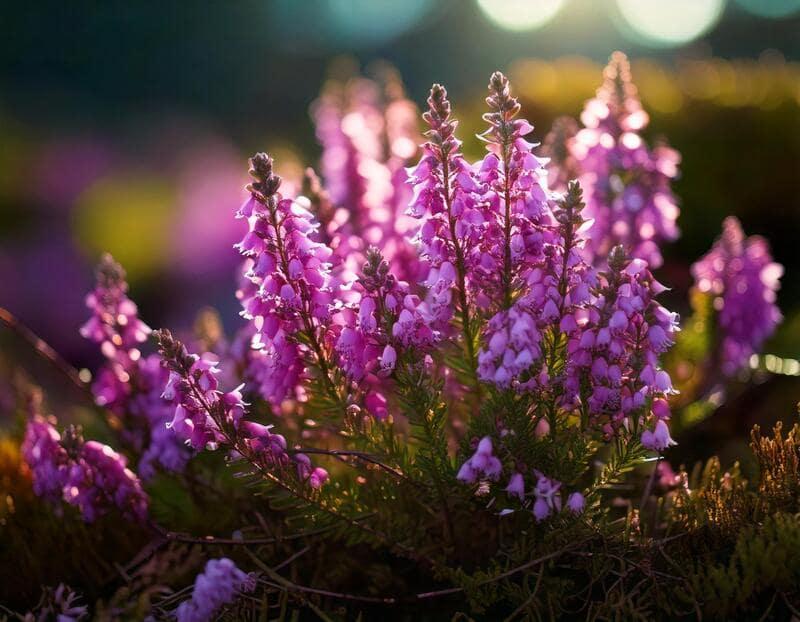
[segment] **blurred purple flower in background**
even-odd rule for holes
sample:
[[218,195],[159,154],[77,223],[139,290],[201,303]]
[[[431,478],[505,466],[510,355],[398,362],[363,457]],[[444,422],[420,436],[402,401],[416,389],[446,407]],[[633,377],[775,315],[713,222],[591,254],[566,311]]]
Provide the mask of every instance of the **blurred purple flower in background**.
[[716,313],[717,337],[718,341],[716,358],[725,375],[733,376],[747,363],[750,356],[758,352],[766,339],[771,336],[783,318],[776,304],[776,293],[780,286],[779,280],[783,273],[783,267],[773,261],[767,240],[759,236],[746,237],[737,218],[732,216],[725,219],[722,234],[710,251],[691,266],[696,290],[713,297],[713,308]]

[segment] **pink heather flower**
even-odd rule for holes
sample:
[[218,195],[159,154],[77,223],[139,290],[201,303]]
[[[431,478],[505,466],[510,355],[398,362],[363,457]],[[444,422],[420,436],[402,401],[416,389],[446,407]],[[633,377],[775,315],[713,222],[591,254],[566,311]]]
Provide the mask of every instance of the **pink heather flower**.
[[659,357],[673,342],[678,329],[678,317],[656,302],[655,297],[663,288],[652,276],[643,260],[628,260],[622,248],[618,247],[609,255],[609,270],[602,272],[594,304],[588,308],[588,316],[580,332],[572,337],[568,345],[567,385],[587,406],[592,422],[602,427],[608,436],[629,417],[649,415],[642,412],[648,398],[653,397],[653,412],[656,418],[666,418],[670,413],[664,397],[674,392],[668,373],[659,368]]
[[541,335],[534,316],[526,310],[524,306],[516,304],[506,311],[500,311],[490,319],[485,336],[488,346],[480,351],[478,358],[478,375],[481,380],[491,383],[500,388],[507,388],[537,361],[541,356]]
[[402,345],[408,347],[427,348],[438,340],[440,333],[432,328],[430,316],[426,308],[417,296],[407,294],[401,298],[402,302],[396,322],[392,325],[392,336]]
[[364,404],[369,413],[377,419],[380,420],[384,420],[388,415],[387,402],[386,398],[382,393],[375,391],[368,393],[364,401]]
[[580,492],[575,492],[570,494],[567,500],[566,504],[568,509],[575,514],[580,514],[584,512],[585,506],[585,498]]
[[663,419],[665,420],[670,418],[670,409],[667,400],[663,398],[658,398],[653,400],[651,409],[654,416],[658,419]]
[[215,359],[186,354],[189,363],[188,374],[191,380],[177,371],[171,371],[163,394],[164,398],[174,401],[176,405],[172,420],[166,426],[195,449],[215,449],[225,438],[218,425],[209,412],[210,408],[234,409],[234,406],[227,406],[221,399],[222,393],[217,390],[218,384],[217,376],[220,372]]
[[675,473],[670,464],[667,460],[662,460],[657,463],[656,470],[657,482],[658,486],[662,491],[666,492],[675,488],[681,483],[681,479],[680,475]]
[[370,413],[380,418],[388,415],[381,389],[381,379],[391,376],[397,362],[399,351],[414,348],[425,350],[438,338],[438,333],[430,328],[431,323],[428,308],[415,296],[409,295],[407,285],[389,272],[389,264],[375,248],[369,248],[358,280],[352,288],[353,302],[345,302],[341,317],[343,325],[336,341],[335,350],[339,357],[339,365],[350,382],[363,388],[368,401],[365,405]]
[[112,508],[117,508],[126,519],[142,522],[147,518],[148,500],[136,475],[128,468],[126,459],[108,446],[95,441],[84,442],[78,430],[70,428],[63,439],[53,426],[40,415],[36,414],[28,421],[21,454],[33,473],[34,492],[52,503],[56,503],[61,500],[79,509],[85,521],[92,522]]
[[297,397],[297,390],[303,376],[305,368],[299,346],[289,338],[283,329],[278,329],[271,339],[261,347],[249,351],[247,355],[247,365],[245,379],[249,382],[251,387],[255,387],[258,394],[272,406],[273,412],[278,413],[284,400]]
[[470,251],[470,264],[474,274],[472,282],[483,295],[495,300],[503,300],[503,309],[510,306],[511,291],[518,278],[524,277],[530,266],[541,258],[547,235],[543,227],[549,220],[546,160],[534,156],[532,149],[537,145],[524,139],[534,128],[526,119],[514,119],[521,109],[517,99],[511,96],[509,81],[501,72],[494,72],[489,83],[489,96],[485,99],[490,110],[482,116],[490,127],[478,137],[486,142],[489,153],[477,165],[477,179],[480,184],[482,221],[478,246]]
[[550,431],[550,425],[546,417],[542,416],[537,423],[534,430],[534,434],[535,438],[540,439],[545,437],[549,435]]
[[328,195],[334,211],[324,224],[323,236],[330,242],[345,271],[355,273],[368,246],[378,244],[400,278],[416,280],[420,276],[419,259],[407,238],[414,227],[413,220],[403,214],[411,194],[405,168],[417,153],[420,137],[417,128],[417,111],[415,105],[405,97],[399,77],[388,74],[387,98],[380,96],[378,85],[366,79],[353,79],[346,83],[330,82],[312,108],[318,138],[322,146],[321,169]]
[[566,115],[555,119],[551,128],[543,142],[540,153],[549,160],[547,164],[549,185],[553,190],[560,191],[566,189],[568,182],[579,177],[579,167],[572,153],[571,144],[579,130],[578,122],[573,118]]
[[318,241],[318,224],[306,207],[311,203],[303,197],[296,199],[284,198],[278,191],[283,180],[273,173],[273,160],[265,154],[256,154],[251,160],[250,174],[254,180],[248,187],[252,197],[239,210],[238,216],[247,220],[249,230],[236,248],[249,260],[245,262],[245,281],[236,294],[243,306],[242,316],[252,320],[256,330],[253,347],[266,349],[266,368],[274,378],[262,378],[261,384],[266,398],[276,412],[284,399],[291,398],[306,375],[304,361],[312,360],[322,368],[330,367],[334,316],[339,310],[339,302],[334,300],[335,294],[348,289],[351,285],[331,276],[332,249]]
[[271,432],[272,425],[265,426],[251,421],[242,421],[241,426],[241,435],[246,445],[251,451],[256,460],[261,464],[265,464],[277,470],[287,467],[294,462],[298,470],[298,476],[305,480],[312,466],[308,457],[303,454],[296,454],[290,456],[287,449],[287,443],[283,435]]
[[535,517],[537,521],[542,521],[549,517],[552,512],[560,512],[562,503],[560,493],[561,483],[545,476],[540,471],[535,471],[537,478],[537,482],[533,492],[534,492],[535,501],[533,511]]
[[127,466],[127,460],[108,446],[95,441],[87,441],[83,445],[77,457],[70,465],[64,485],[64,499],[67,503],[77,506],[87,522],[92,522],[110,508],[116,506],[126,518],[142,523],[147,519],[148,500],[137,477]]
[[41,415],[35,414],[27,423],[25,434],[21,447],[21,456],[32,472],[33,488],[35,494],[52,503],[57,503],[62,497],[63,483],[66,479],[66,473],[69,463],[69,458],[66,451],[60,442],[62,437],[53,426]]
[[641,438],[641,442],[644,447],[653,451],[662,451],[677,443],[671,438],[667,424],[663,419],[658,419],[653,430],[646,430],[642,432]]
[[96,403],[117,415],[125,424],[120,432],[124,441],[142,454],[138,467],[140,475],[145,479],[152,478],[158,466],[168,471],[182,471],[191,454],[166,429],[166,424],[171,420],[175,405],[160,397],[168,375],[161,366],[158,355],[143,357],[137,347],[151,330],[138,319],[135,305],[125,294],[128,288],[123,268],[109,255],[104,255],[97,269],[97,286],[87,299],[95,314],[80,331],[84,336],[101,344],[101,350],[107,358],[106,364],[97,372],[92,388]]
[[139,319],[136,304],[127,297],[128,284],[125,280],[125,272],[110,254],[104,254],[96,271],[97,286],[86,298],[86,305],[92,312],[90,319],[81,327],[80,332],[82,336],[100,345],[102,351],[107,358],[124,364],[131,360],[135,360],[139,357],[138,345],[144,342],[150,332],[150,328]]
[[577,319],[591,301],[591,292],[598,280],[593,270],[583,262],[580,252],[582,244],[579,231],[583,221],[579,213],[582,206],[580,187],[574,183],[552,212],[556,223],[548,228],[547,242],[544,246],[538,263],[531,264],[525,280],[526,292],[506,311],[500,311],[490,319],[484,340],[488,347],[484,347],[479,354],[479,377],[503,389],[513,385],[519,390],[542,388],[559,380],[545,364],[541,343],[541,333],[550,329],[570,337],[580,332]]
[[328,472],[324,469],[320,467],[313,467],[309,458],[305,454],[299,453],[294,455],[294,460],[297,466],[298,474],[299,479],[308,483],[312,489],[319,489],[328,481],[329,477]]
[[713,305],[717,315],[718,338],[719,342],[717,356],[724,374],[731,376],[745,366],[750,356],[758,352],[767,338],[771,336],[782,319],[781,314],[775,302],[783,267],[773,262],[767,241],[758,236],[746,237],[736,217],[728,217],[723,224],[723,232],[710,251],[692,266],[696,290],[713,297]]
[[[429,266],[429,272],[424,282],[428,295],[425,302],[427,317],[436,331],[444,329],[453,315],[455,301],[462,316],[467,318],[465,324],[469,325],[467,293],[470,275],[467,264],[483,233],[483,217],[478,203],[480,190],[473,171],[462,155],[460,148],[461,143],[455,136],[457,121],[451,117],[451,107],[444,87],[434,83],[428,99],[428,110],[422,115],[429,127],[420,160],[408,173],[413,190],[407,213],[421,222],[414,240],[419,247],[420,256]],[[454,288],[459,292],[453,296]]]
[[181,603],[175,612],[178,622],[207,622],[215,618],[223,607],[234,602],[241,593],[252,592],[256,586],[255,576],[244,572],[237,568],[232,560],[225,558],[208,560],[203,573],[196,577],[191,598]]
[[277,477],[288,473],[292,464],[296,465],[298,478],[315,488],[321,487],[328,479],[325,469],[314,469],[307,455],[288,451],[284,436],[271,432],[272,427],[244,419],[248,414],[248,406],[243,400],[244,384],[227,393],[219,389],[220,370],[215,359],[190,354],[182,343],[174,339],[168,330],[156,331],[162,363],[170,372],[164,396],[176,402],[173,420],[168,427],[180,438],[197,449],[215,449],[222,444],[260,468],[274,471]]
[[508,485],[505,490],[511,496],[515,496],[522,500],[525,495],[525,488],[523,475],[516,471],[511,477]]
[[172,420],[176,404],[162,397],[163,389],[168,379],[168,373],[161,365],[158,355],[150,355],[131,362],[126,368],[118,364],[110,363],[100,369],[92,385],[92,390],[97,404],[107,408],[129,424],[124,426],[120,432],[125,442],[142,452],[137,469],[141,477],[146,480],[154,476],[158,467],[173,472],[183,471],[191,453],[167,428],[167,424]]
[[394,369],[397,358],[397,354],[395,348],[390,345],[386,345],[380,358],[381,370],[385,373],[391,373]]
[[[655,269],[663,262],[659,247],[660,242],[675,240],[679,234],[676,224],[679,208],[670,186],[672,180],[677,177],[680,157],[677,152],[663,145],[650,149],[641,138],[640,132],[648,124],[648,116],[642,108],[631,78],[629,62],[622,52],[615,52],[604,72],[604,82],[594,99],[588,101],[581,116],[584,128],[571,136],[569,131],[562,134],[569,156],[561,159],[575,168],[587,197],[586,217],[594,221],[588,233],[589,246],[587,250],[594,258],[595,265],[603,265],[608,254],[615,245],[622,244],[636,258],[644,259]],[[551,145],[550,152],[559,148]]]
[[502,469],[502,465],[499,459],[493,455],[493,450],[491,438],[487,436],[481,439],[475,452],[462,466],[457,475],[457,479],[465,483],[474,483],[480,476],[495,481],[499,479]]

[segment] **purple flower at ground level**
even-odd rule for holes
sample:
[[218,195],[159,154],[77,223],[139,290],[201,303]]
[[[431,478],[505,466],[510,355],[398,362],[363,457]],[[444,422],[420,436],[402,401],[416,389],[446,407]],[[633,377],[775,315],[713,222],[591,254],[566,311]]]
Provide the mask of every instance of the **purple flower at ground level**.
[[729,217],[724,220],[722,234],[709,252],[691,266],[696,290],[713,297],[713,307],[716,313],[716,324],[718,332],[717,359],[725,375],[732,376],[746,364],[751,355],[758,352],[767,338],[771,336],[782,319],[781,314],[775,302],[783,267],[773,261],[766,240],[759,236],[746,237],[736,217]]
[[180,622],[207,622],[215,618],[223,607],[234,602],[240,594],[254,591],[256,584],[255,575],[242,572],[231,559],[224,558],[208,560],[203,572],[196,577],[191,598],[181,603],[175,612],[176,619]]
[[77,604],[83,597],[62,582],[54,589],[50,587],[44,588],[42,596],[34,611],[28,613],[22,619],[26,622],[50,622],[54,620],[58,622],[80,622],[88,617],[88,606]]

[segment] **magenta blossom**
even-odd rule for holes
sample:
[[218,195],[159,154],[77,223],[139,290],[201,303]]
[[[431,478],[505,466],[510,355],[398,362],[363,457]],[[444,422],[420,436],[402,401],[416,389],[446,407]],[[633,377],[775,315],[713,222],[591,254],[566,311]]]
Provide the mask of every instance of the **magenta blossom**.
[[696,290],[713,297],[713,306],[716,313],[719,342],[717,356],[724,375],[732,376],[746,364],[751,355],[758,352],[767,338],[771,336],[782,319],[781,314],[775,302],[783,267],[773,261],[766,240],[758,236],[745,237],[739,222],[735,217],[728,217],[723,224],[723,232],[710,251],[692,266]]
[[569,155],[568,161],[575,168],[587,198],[586,216],[593,221],[588,236],[590,243],[587,249],[593,256],[595,265],[602,266],[613,247],[621,243],[633,257],[644,259],[655,269],[663,262],[659,246],[661,242],[675,240],[679,234],[676,224],[679,208],[670,186],[672,180],[677,177],[680,157],[677,152],[663,145],[650,149],[639,134],[648,124],[648,116],[642,108],[631,78],[629,62],[622,52],[615,52],[604,72],[604,82],[594,99],[588,101],[581,116],[584,127],[573,136],[568,132],[563,136]]
[[28,421],[22,449],[23,457],[33,473],[34,492],[55,504],[60,500],[79,509],[85,521],[93,522],[114,507],[130,520],[145,522],[148,511],[148,499],[137,476],[127,467],[127,460],[110,447],[95,441],[84,441],[79,430],[71,427],[63,438],[52,425],[40,415],[36,414]]

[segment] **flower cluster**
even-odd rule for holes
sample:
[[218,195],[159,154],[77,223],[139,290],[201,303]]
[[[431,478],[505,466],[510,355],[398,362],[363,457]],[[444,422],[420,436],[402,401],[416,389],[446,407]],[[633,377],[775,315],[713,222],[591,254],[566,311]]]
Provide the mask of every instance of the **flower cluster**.
[[323,233],[330,243],[345,272],[355,274],[369,245],[379,246],[387,258],[397,265],[397,275],[403,279],[416,279],[419,275],[419,261],[409,238],[414,222],[403,214],[410,193],[405,166],[417,152],[419,140],[416,120],[417,114],[416,106],[404,96],[402,85],[397,74],[387,69],[383,74],[384,94],[378,83],[365,79],[352,79],[345,82],[330,81],[312,108],[318,139],[322,147],[320,166],[327,195],[334,209],[328,218],[323,220]]
[[[549,241],[543,246],[539,260],[530,263],[524,284],[524,292],[507,311],[500,311],[490,319],[485,337],[487,345],[479,354],[479,374],[482,379],[503,389],[513,385],[519,391],[547,387],[558,380],[554,366],[561,342],[580,332],[579,324],[589,303],[593,302],[591,294],[597,280],[595,273],[583,260],[582,253],[583,242],[580,232],[584,222],[581,216],[581,189],[578,183],[571,183],[566,193],[552,210],[553,224],[545,228],[546,236]],[[542,345],[542,334],[550,332],[551,337],[545,354]]]
[[123,269],[108,253],[101,258],[96,274],[97,286],[86,296],[86,305],[92,312],[90,319],[81,327],[80,332],[82,336],[100,345],[103,354],[110,360],[119,362],[124,365],[129,361],[136,360],[141,354],[137,347],[147,339],[151,329],[139,319],[136,304],[126,296],[128,288]]
[[[498,554],[506,571],[489,578],[501,594],[520,594],[516,581],[534,566],[542,581],[550,566],[575,568],[571,557],[610,543],[625,556],[664,529],[652,510],[650,492],[677,488],[689,500],[686,477],[659,465],[621,531],[608,516],[609,491],[638,466],[675,445],[670,429],[671,409],[684,407],[661,360],[678,340],[678,316],[658,302],[665,288],[652,275],[661,262],[658,244],[676,237],[677,206],[669,185],[677,171],[677,154],[664,147],[649,148],[639,135],[647,122],[623,55],[614,54],[597,97],[586,104],[582,128],[568,118],[557,121],[540,153],[507,78],[499,71],[490,77],[482,158],[467,162],[445,87],[433,85],[426,103],[424,138],[417,136],[412,106],[391,79],[384,97],[372,82],[358,80],[329,87],[313,110],[322,147],[322,178],[307,169],[307,197],[288,191],[263,152],[250,159],[249,196],[236,214],[248,227],[237,248],[244,261],[237,294],[245,321],[229,342],[212,311],[199,318],[189,347],[165,330],[154,331],[159,355],[141,354],[150,330],[139,318],[121,267],[106,255],[87,303],[93,315],[81,330],[107,357],[92,386],[94,396],[144,480],[159,470],[181,471],[191,453],[218,449],[247,483],[258,483],[267,513],[246,497],[234,478],[205,477],[218,463],[202,459],[175,480],[206,489],[236,504],[223,518],[243,522],[233,539],[172,532],[148,519],[148,497],[124,457],[98,441],[85,441],[74,427],[60,433],[34,404],[21,448],[36,494],[61,509],[74,505],[88,522],[114,509],[160,534],[150,554],[158,567],[181,551],[160,544],[187,542],[198,548],[234,545],[265,570],[303,566],[305,551],[322,537],[377,553],[382,563],[396,555],[455,583],[425,595],[369,596],[374,590],[340,589],[338,576],[289,584],[272,571],[268,581],[242,571],[229,559],[212,559],[196,578],[192,595],[174,594],[155,604],[155,612],[189,621],[268,612],[274,604],[316,607],[317,599],[273,599],[271,595],[299,589],[328,601],[403,603],[458,592],[488,582],[456,569],[497,567]],[[709,363],[732,376],[771,334],[781,317],[774,301],[781,271],[761,238],[745,238],[736,219],[727,219],[721,239],[692,268],[701,310],[712,309],[719,340]],[[465,547],[462,538],[483,534],[486,546]],[[320,455],[336,459],[333,473],[315,464]],[[82,609],[62,594],[63,612]],[[498,611],[508,608],[498,600],[481,604]],[[201,534],[228,529],[219,521]],[[629,487],[619,486],[619,495],[630,503]],[[251,593],[263,583],[263,600]],[[415,167],[404,167],[419,152]]]
[[[331,249],[314,240],[318,225],[301,201],[282,197],[279,191],[282,179],[273,173],[273,160],[265,154],[258,154],[251,159],[250,173],[254,180],[248,187],[251,195],[236,215],[248,221],[248,231],[237,247],[247,259],[244,285],[237,293],[243,307],[243,316],[254,321],[257,331],[255,345],[265,347],[269,368],[277,378],[299,379],[302,360],[308,348],[321,363],[326,334],[334,307],[330,269]],[[263,382],[261,388],[275,392],[264,394],[265,398],[276,408],[289,394],[292,386],[285,382]],[[295,336],[302,332],[308,345],[300,346]]]
[[488,295],[494,295],[502,299],[504,309],[510,306],[514,288],[519,286],[519,282],[541,258],[547,237],[544,227],[549,221],[549,192],[547,188],[547,172],[544,166],[545,160],[536,156],[532,149],[538,145],[523,138],[534,130],[528,120],[516,118],[521,108],[517,99],[511,96],[509,81],[501,72],[494,72],[489,83],[489,96],[485,99],[490,110],[482,116],[490,127],[478,137],[487,143],[488,153],[478,165],[477,179],[485,185],[483,213],[486,223],[481,235],[480,252],[472,261],[478,276],[473,281]]
[[642,443],[651,450],[663,450],[672,443],[664,422],[670,415],[665,397],[674,392],[668,372],[659,367],[659,357],[673,344],[678,327],[678,316],[656,302],[655,297],[665,288],[652,277],[645,261],[638,259],[629,260],[619,245],[610,253],[608,270],[602,273],[594,304],[590,306],[587,322],[569,344],[570,355],[569,372],[573,390],[580,393],[592,422],[601,427],[606,437],[611,437],[621,425],[631,423],[635,426],[645,414],[645,408],[650,406],[655,420],[655,432],[645,431],[642,436]]
[[27,423],[24,439],[21,448],[23,458],[31,470],[33,482],[33,489],[36,495],[54,503],[61,500],[63,493],[63,482],[66,478],[66,473],[70,459],[60,442],[62,438],[57,431],[47,420],[35,414]]
[[429,268],[424,284],[428,291],[427,306],[431,321],[437,330],[446,326],[452,316],[451,304],[453,287],[458,289],[457,303],[465,333],[471,330],[467,297],[468,277],[467,261],[477,247],[484,221],[479,208],[476,182],[471,168],[460,151],[461,142],[455,137],[456,122],[451,116],[451,107],[445,88],[437,84],[432,87],[428,101],[428,110],[422,115],[429,127],[419,163],[409,171],[413,192],[407,213],[422,221],[415,239],[419,246],[420,256]]
[[722,234],[710,251],[695,263],[691,269],[697,291],[713,297],[719,343],[716,359],[725,375],[732,376],[745,365],[752,354],[758,352],[766,339],[771,336],[782,318],[781,314],[775,302],[783,267],[772,259],[767,241],[759,236],[746,237],[736,217],[729,217],[724,221]]
[[164,391],[166,399],[175,400],[174,416],[168,427],[180,438],[196,449],[214,449],[225,446],[243,456],[259,468],[265,469],[275,477],[283,475],[294,465],[298,480],[316,489],[321,487],[328,479],[327,472],[321,468],[313,468],[306,454],[288,449],[284,436],[271,432],[272,426],[246,420],[247,407],[242,398],[242,386],[226,392],[219,389],[220,370],[214,358],[189,353],[184,345],[173,337],[169,331],[162,330],[155,332],[163,364],[169,371],[169,379]]
[[642,108],[632,81],[629,62],[622,52],[615,52],[604,72],[604,81],[595,98],[587,102],[581,117],[584,127],[577,131],[562,122],[559,131],[550,135],[554,141],[565,141],[566,148],[551,144],[550,152],[561,153],[560,162],[573,166],[587,195],[586,217],[594,221],[588,236],[595,265],[603,265],[608,254],[615,245],[622,244],[633,257],[646,260],[651,267],[658,268],[663,262],[658,243],[675,240],[679,234],[676,224],[679,209],[669,184],[677,175],[680,156],[676,151],[662,144],[650,149],[640,135],[650,119]]
[[[457,480],[467,484],[473,484],[480,480],[497,481],[501,476],[503,466],[499,458],[495,455],[492,440],[488,435],[479,440],[473,455],[458,469]],[[534,470],[536,483],[531,493],[534,499],[532,511],[537,521],[543,521],[551,515],[561,511],[563,503],[561,493],[562,483],[546,476],[538,470]],[[524,474],[516,470],[511,476],[505,490],[509,497],[514,497],[523,502],[526,497]],[[567,499],[567,509],[576,514],[582,513],[585,506],[585,499],[582,493],[572,492]]]
[[525,306],[517,304],[506,311],[500,311],[491,318],[488,324],[486,335],[487,346],[479,352],[478,359],[479,363],[478,370],[479,378],[485,382],[490,382],[500,388],[509,388],[513,383],[517,384],[524,372],[528,371],[535,362],[541,359],[541,335],[535,318]]
[[[536,485],[533,490],[533,496],[535,500],[533,504],[533,514],[537,521],[542,521],[561,511],[563,502],[561,495],[561,482],[551,478],[538,471],[534,471],[536,475]],[[572,492],[567,498],[567,509],[574,514],[581,514],[586,506],[586,499],[581,492]]]
[[189,452],[177,442],[174,436],[166,430],[166,424],[171,418],[175,406],[161,397],[167,377],[157,355],[143,356],[138,347],[146,339],[151,330],[139,319],[136,304],[127,297],[127,284],[124,270],[108,253],[101,258],[96,273],[97,285],[87,298],[87,306],[93,311],[93,315],[80,331],[83,336],[101,344],[101,350],[107,359],[106,364],[100,368],[92,385],[92,390],[97,404],[109,410],[126,423],[122,430],[123,441],[142,454],[138,467],[139,474],[147,480],[154,475],[158,466],[168,471],[182,471],[189,457]]
[[240,594],[254,591],[256,584],[256,578],[252,573],[248,574],[239,569],[232,560],[225,558],[208,560],[203,572],[196,577],[191,598],[181,603],[174,614],[178,622],[207,622],[215,618],[223,607],[233,603]]
[[22,455],[32,472],[34,491],[54,503],[61,500],[78,508],[86,522],[92,522],[112,508],[117,508],[127,519],[142,522],[147,518],[148,500],[136,475],[128,468],[126,459],[108,446],[92,440],[84,441],[78,429],[70,427],[63,438],[49,421],[37,413],[32,416],[28,422],[22,447]]
[[362,268],[361,275],[353,289],[359,298],[343,313],[344,324],[336,346],[346,373],[350,379],[358,382],[370,374],[388,375],[394,370],[399,348],[415,348],[423,350],[433,345],[439,336],[429,307],[416,296],[409,293],[408,284],[398,280],[389,270],[389,264],[377,249],[371,248],[366,251],[366,260]]

